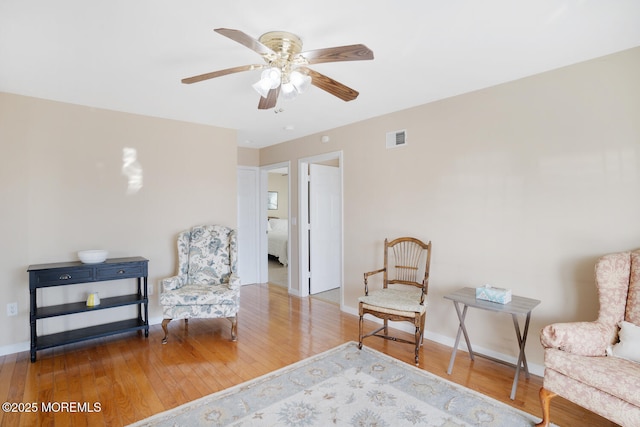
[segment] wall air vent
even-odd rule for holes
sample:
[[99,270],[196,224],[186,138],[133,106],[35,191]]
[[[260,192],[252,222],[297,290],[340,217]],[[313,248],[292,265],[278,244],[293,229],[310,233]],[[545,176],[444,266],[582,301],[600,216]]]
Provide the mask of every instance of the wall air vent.
[[407,145],[407,137],[406,130],[401,130],[397,131],[387,132],[386,137],[386,149],[393,148],[401,147]]

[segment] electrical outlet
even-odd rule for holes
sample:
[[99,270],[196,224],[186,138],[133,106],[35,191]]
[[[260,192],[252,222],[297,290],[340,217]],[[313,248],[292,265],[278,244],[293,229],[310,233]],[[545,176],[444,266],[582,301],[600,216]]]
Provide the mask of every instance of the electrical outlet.
[[7,316],[16,316],[18,313],[18,306],[17,302],[12,302],[14,303],[8,303],[7,306]]
[[148,296],[150,296],[154,294],[154,285],[155,284],[151,283],[147,285],[149,286],[148,287],[147,292],[148,292]]

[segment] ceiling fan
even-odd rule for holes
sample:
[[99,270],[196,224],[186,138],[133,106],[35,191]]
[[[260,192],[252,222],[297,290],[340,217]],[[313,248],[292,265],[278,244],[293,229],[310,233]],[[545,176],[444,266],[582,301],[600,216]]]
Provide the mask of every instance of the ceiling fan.
[[364,45],[360,44],[313,50],[302,52],[302,40],[294,34],[283,31],[274,31],[268,32],[256,39],[239,30],[219,28],[214,31],[243,45],[261,55],[265,63],[240,66],[212,72],[182,79],[182,83],[189,84],[234,73],[253,70],[262,70],[261,79],[252,86],[261,96],[258,106],[259,109],[269,109],[275,107],[279,95],[286,99],[290,99],[301,93],[311,84],[345,101],[355,100],[360,93],[329,77],[309,68],[308,65],[320,63],[362,60],[373,60],[373,52]]

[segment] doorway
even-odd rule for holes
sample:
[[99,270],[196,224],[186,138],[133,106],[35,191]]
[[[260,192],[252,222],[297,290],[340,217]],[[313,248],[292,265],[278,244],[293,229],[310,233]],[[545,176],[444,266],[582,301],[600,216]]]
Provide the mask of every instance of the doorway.
[[290,206],[289,199],[290,193],[289,162],[262,167],[261,193],[264,201],[260,215],[264,230],[261,236],[266,236],[261,252],[261,264],[264,280],[262,281],[290,290],[290,221]]
[[331,299],[343,306],[343,235],[342,190],[342,152],[334,152],[299,160],[299,178],[300,254],[300,296],[316,295],[322,299]]

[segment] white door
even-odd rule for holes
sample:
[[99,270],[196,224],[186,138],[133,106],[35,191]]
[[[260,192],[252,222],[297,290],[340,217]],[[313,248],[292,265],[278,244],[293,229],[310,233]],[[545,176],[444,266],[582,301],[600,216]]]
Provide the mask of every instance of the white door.
[[309,240],[310,278],[310,294],[314,294],[341,287],[341,228],[341,204],[340,171],[338,167],[334,167],[315,164],[309,164],[309,218],[310,236]]
[[259,174],[258,168],[251,168],[239,167],[237,172],[238,178],[238,273],[242,285],[258,283],[259,279]]

